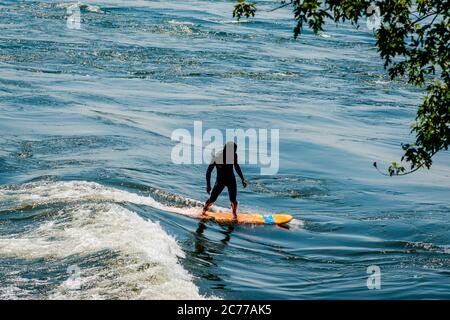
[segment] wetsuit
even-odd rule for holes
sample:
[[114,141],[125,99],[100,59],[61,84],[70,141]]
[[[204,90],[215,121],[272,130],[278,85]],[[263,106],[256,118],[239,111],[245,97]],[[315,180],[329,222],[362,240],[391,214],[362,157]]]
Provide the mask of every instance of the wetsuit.
[[207,203],[214,203],[218,197],[225,187],[227,187],[229,195],[230,202],[237,204],[237,190],[236,181],[233,168],[233,166],[240,178],[244,181],[244,178],[240,166],[239,166],[236,153],[234,153],[234,162],[227,161],[224,159],[224,153],[220,153],[215,159],[213,159],[207,170],[206,179],[208,190],[211,186],[210,182],[211,178],[211,173],[215,167],[217,171],[217,175],[215,184]]

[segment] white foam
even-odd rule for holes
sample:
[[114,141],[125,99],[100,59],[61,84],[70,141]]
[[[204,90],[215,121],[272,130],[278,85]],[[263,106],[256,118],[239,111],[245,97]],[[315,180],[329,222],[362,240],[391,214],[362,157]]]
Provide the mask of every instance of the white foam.
[[83,3],[79,1],[78,2],[72,3],[62,3],[55,5],[58,7],[68,9],[73,9],[71,10],[78,8],[84,10],[88,12],[93,13],[103,14],[104,12],[100,7],[93,5]]
[[242,19],[240,20],[225,20],[221,21],[222,23],[227,24],[238,24],[249,23],[253,21],[247,20]]
[[323,38],[331,38],[331,35],[324,33],[319,33],[319,36]]
[[304,223],[305,225],[304,221],[297,219],[293,219],[289,224],[290,227],[294,229],[300,229],[304,228]]
[[[178,207],[166,205],[157,201],[150,196],[144,196],[129,192],[104,186],[94,182],[78,181],[57,182],[47,181],[42,182],[26,184],[17,189],[0,188],[0,200],[7,197],[9,201],[15,201],[17,206],[41,205],[47,203],[61,202],[68,203],[82,200],[103,201],[111,201],[117,203],[130,203],[149,206],[164,211],[171,212],[197,218],[201,218],[201,211],[200,202],[187,198],[183,199],[199,205],[198,207]],[[215,209],[220,211],[227,210],[226,208],[214,207]]]
[[[180,264],[178,259],[185,256],[174,238],[170,236],[156,223],[144,219],[135,213],[114,202],[123,202],[127,201],[139,204],[145,204],[157,207],[161,205],[153,199],[106,187],[90,182],[51,182],[47,181],[28,184],[15,188],[0,188],[0,202],[4,205],[32,205],[64,202],[64,207],[44,223],[38,224],[26,233],[0,236],[0,256],[13,257],[24,259],[55,259],[59,261],[73,257],[80,261],[81,274],[81,290],[74,290],[66,280],[49,292],[47,298],[60,299],[109,299],[113,298],[128,299],[203,299],[194,283],[192,277]],[[95,263],[92,267],[81,267],[84,259],[95,254],[99,263]],[[16,292],[10,288],[0,288],[0,293],[7,297]],[[80,199],[87,200],[80,204],[73,202]]]
[[168,21],[169,24],[178,25],[184,25],[193,26],[194,24],[195,23],[185,21],[181,21],[172,20]]

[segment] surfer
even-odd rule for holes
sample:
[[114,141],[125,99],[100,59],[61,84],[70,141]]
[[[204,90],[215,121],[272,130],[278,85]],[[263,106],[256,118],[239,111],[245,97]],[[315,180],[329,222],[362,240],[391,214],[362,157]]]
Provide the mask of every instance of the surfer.
[[[226,143],[222,151],[215,156],[208,167],[206,174],[206,178],[207,186],[206,190],[210,197],[204,205],[202,214],[204,215],[207,211],[214,203],[225,187],[227,187],[231,204],[231,208],[233,213],[233,219],[237,221],[237,214],[236,214],[238,205],[237,198],[237,190],[236,181],[233,168],[234,168],[241,179],[243,187],[246,188],[248,184],[243,175],[237,159],[237,145],[231,141]],[[217,172],[216,182],[212,191],[210,182],[211,178],[211,174],[214,168],[216,168]]]

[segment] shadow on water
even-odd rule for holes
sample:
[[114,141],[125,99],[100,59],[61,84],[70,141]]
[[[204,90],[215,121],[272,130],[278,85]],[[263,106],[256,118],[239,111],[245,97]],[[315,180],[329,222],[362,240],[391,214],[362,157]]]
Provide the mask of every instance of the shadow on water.
[[[222,291],[226,290],[229,291],[225,280],[226,274],[220,270],[221,262],[222,257],[226,256],[225,252],[229,244],[236,226],[233,224],[220,225],[220,231],[218,232],[212,228],[208,228],[208,221],[201,220],[198,224],[196,230],[192,232],[193,238],[193,250],[187,256],[186,263],[186,267],[193,270],[198,277],[196,281],[200,288],[206,291],[208,296],[210,292],[215,295],[227,295]],[[214,235],[221,234],[220,240],[216,241],[212,241],[206,234],[208,231],[212,231]],[[215,291],[219,289],[222,293]],[[214,291],[209,292],[211,288]]]
[[207,226],[207,221],[200,221],[194,235],[195,239],[195,248],[194,255],[204,260],[212,263],[214,259],[213,256],[223,252],[231,239],[231,235],[235,229],[235,224],[227,224],[222,226],[222,231],[219,232],[224,236],[219,242],[214,244],[214,247],[211,247],[211,241],[206,238],[205,233]]

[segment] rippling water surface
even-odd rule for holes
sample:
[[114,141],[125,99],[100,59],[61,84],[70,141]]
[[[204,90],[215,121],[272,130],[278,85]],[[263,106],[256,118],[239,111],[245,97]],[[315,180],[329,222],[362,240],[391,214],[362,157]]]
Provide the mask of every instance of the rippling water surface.
[[[324,33],[317,37],[307,31],[299,41],[292,39],[293,16],[287,9],[271,13],[261,11],[256,19],[236,24],[231,16],[234,1],[93,1],[81,7],[81,30],[66,27],[66,1],[0,1],[0,298],[123,298],[161,298],[362,299],[450,298],[450,177],[448,152],[438,156],[431,171],[394,179],[380,176],[371,165],[375,159],[385,165],[401,156],[399,144],[412,140],[409,132],[422,91],[399,82],[388,81],[375,47],[373,35],[363,24],[359,30],[347,25],[329,25]],[[239,193],[242,212],[287,212],[296,217],[288,229],[270,226],[222,225],[195,219],[205,198],[204,165],[174,165],[170,159],[172,130],[180,128],[192,129],[194,120],[209,128],[280,128],[280,171],[274,176],[260,176],[258,166],[242,165],[251,186]],[[371,264],[381,267],[381,290],[368,290],[366,270]],[[74,288],[67,268],[79,267],[81,289]],[[260,1],[261,10],[275,7],[275,1]],[[224,194],[216,205],[227,208],[229,202]]]

